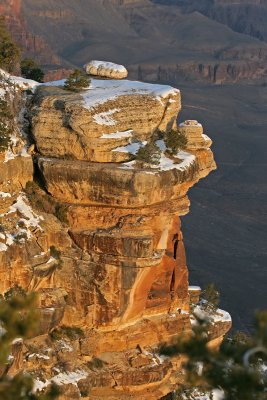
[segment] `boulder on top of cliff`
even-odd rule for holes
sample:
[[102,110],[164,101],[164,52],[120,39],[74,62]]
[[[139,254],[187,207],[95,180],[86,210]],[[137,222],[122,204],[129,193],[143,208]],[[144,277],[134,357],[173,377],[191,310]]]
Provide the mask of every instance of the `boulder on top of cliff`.
[[112,79],[123,79],[127,77],[128,73],[127,69],[122,65],[120,65],[110,62],[93,60],[88,63],[84,65],[84,68],[87,73],[91,75],[107,78]]
[[155,131],[166,131],[176,125],[176,119],[181,107],[180,90],[164,85],[157,85],[140,82],[134,82],[126,80],[92,80],[89,88],[79,93],[70,92],[56,86],[64,85],[64,82],[53,82],[48,85],[40,86],[37,90],[32,111],[32,120],[33,134],[39,153],[44,156],[62,158],[71,158],[80,160],[102,162],[118,162],[130,160],[132,156],[127,152],[120,151],[120,146],[126,146],[130,143],[148,141]]

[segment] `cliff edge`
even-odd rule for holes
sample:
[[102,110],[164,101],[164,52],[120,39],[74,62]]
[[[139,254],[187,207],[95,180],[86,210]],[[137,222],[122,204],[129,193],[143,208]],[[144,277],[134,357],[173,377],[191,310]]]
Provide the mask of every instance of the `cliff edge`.
[[[0,156],[1,177],[0,182],[0,269],[1,273],[0,292],[4,293],[16,286],[28,291],[37,291],[40,326],[36,336],[13,349],[14,358],[9,367],[9,373],[25,369],[35,377],[35,391],[46,389],[53,381],[64,389],[60,399],[158,399],[170,392],[183,380],[182,358],[169,359],[158,354],[158,346],[163,342],[169,342],[181,333],[191,334],[190,309],[198,300],[198,289],[188,286],[188,273],[180,217],[189,212],[188,189],[216,168],[211,149],[211,141],[203,132],[203,126],[196,121],[186,121],[177,127],[177,118],[181,108],[181,93],[173,87],[122,80],[92,79],[90,87],[80,93],[67,92],[59,81],[41,85],[13,80],[13,86],[2,76],[3,84],[2,96],[20,112],[20,120],[16,121],[13,138]],[[231,318],[227,313],[219,311],[214,315],[210,338],[212,345],[217,345],[231,326]],[[153,139],[160,151],[159,164],[140,163],[136,158],[137,151]],[[166,150],[165,136],[173,129],[187,138],[186,148],[170,155]],[[23,93],[26,88],[35,90],[34,95],[27,96]],[[8,98],[11,85],[16,95]],[[16,150],[15,142],[22,145]]]

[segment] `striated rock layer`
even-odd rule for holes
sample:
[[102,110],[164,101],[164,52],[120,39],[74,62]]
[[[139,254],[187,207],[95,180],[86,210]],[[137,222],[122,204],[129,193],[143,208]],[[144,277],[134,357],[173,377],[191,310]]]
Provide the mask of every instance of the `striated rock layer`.
[[[64,387],[61,399],[158,399],[171,391],[182,381],[181,358],[170,359],[158,355],[158,345],[172,340],[182,333],[191,334],[190,305],[198,301],[199,289],[188,288],[188,273],[180,219],[189,209],[188,190],[201,178],[207,175],[216,167],[210,147],[211,141],[203,132],[202,126],[194,121],[187,121],[177,128],[176,121],[180,108],[180,91],[169,87],[132,82],[131,81],[93,81],[89,90],[74,94],[55,86],[40,86],[33,98],[30,111],[31,135],[35,145],[35,173],[46,192],[32,184],[27,183],[26,194],[17,192],[14,204],[7,204],[0,217],[4,239],[0,251],[1,278],[0,289],[2,293],[17,284],[27,291],[37,291],[40,320],[39,332],[35,337],[13,348],[14,362],[10,367],[10,373],[24,368],[35,376],[35,390],[44,390],[52,381]],[[136,150],[155,137],[162,154],[158,166],[135,162]],[[164,137],[170,129],[179,129],[187,138],[187,148],[170,157],[164,150]],[[217,345],[231,325],[230,318],[217,314],[211,330],[211,344]],[[6,182],[0,181],[0,191],[7,188]],[[28,177],[21,182],[21,190],[24,186]]]

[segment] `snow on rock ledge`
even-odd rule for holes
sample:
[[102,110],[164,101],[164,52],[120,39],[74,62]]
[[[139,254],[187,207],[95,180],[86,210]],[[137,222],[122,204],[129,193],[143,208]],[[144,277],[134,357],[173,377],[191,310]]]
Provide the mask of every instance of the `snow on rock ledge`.
[[147,83],[124,80],[102,80],[92,79],[90,87],[79,93],[72,93],[62,89],[63,81],[48,83],[39,87],[36,93],[32,115],[33,134],[40,154],[47,157],[65,158],[67,153],[68,158],[86,161],[101,162],[122,162],[131,160],[130,154],[126,152],[116,152],[112,150],[122,146],[127,146],[130,142],[150,140],[154,132],[158,130],[164,132],[176,125],[176,119],[181,107],[180,91],[170,86],[164,85],[155,85]]
[[[6,85],[13,85],[17,88],[23,90],[33,90],[38,86],[41,84],[33,80],[22,78],[24,77],[14,76],[10,75],[9,73],[1,69],[0,70],[0,78],[1,78],[6,81]],[[4,90],[2,89],[0,93],[1,98],[4,94]]]
[[111,62],[93,60],[88,63],[84,65],[84,69],[88,74],[103,77],[115,79],[123,79],[127,77],[128,76],[128,72],[126,68],[124,66],[116,64]]

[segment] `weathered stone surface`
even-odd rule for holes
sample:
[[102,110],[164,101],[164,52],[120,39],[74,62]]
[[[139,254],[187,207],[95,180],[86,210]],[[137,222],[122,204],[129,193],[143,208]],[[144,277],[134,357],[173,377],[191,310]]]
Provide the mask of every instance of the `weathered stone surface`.
[[[133,160],[134,153],[111,152],[113,148],[121,147],[132,141],[139,144],[157,134],[161,135],[157,142],[162,150],[164,134],[173,127],[177,129],[176,118],[180,108],[180,93],[167,88],[149,86],[149,92],[124,93],[118,81],[99,81],[100,88],[94,86],[82,96],[54,87],[40,87],[31,107],[33,132],[37,151],[34,157],[38,177],[48,192],[38,189],[38,202],[33,203],[39,210],[32,207],[26,194],[16,192],[0,217],[0,224],[4,226],[4,233],[0,233],[0,292],[4,293],[16,284],[25,290],[38,292],[39,330],[35,337],[14,349],[14,361],[10,369],[10,374],[23,369],[33,374],[36,379],[36,388],[43,389],[53,382],[59,383],[64,389],[60,400],[93,399],[159,399],[182,383],[181,365],[183,360],[179,357],[171,360],[159,357],[158,345],[172,340],[180,334],[190,335],[192,331],[190,317],[190,303],[198,301],[199,289],[193,297],[188,285],[188,273],[180,217],[189,211],[188,189],[216,167],[210,147],[211,141],[205,138],[201,125],[189,123],[179,127],[188,138],[187,148],[173,157],[162,152],[159,166],[143,165]],[[26,158],[24,175],[19,178],[22,157],[16,157],[5,165],[0,159],[0,170],[4,171],[1,185],[9,194],[8,180],[13,175],[23,188],[32,175],[31,157]],[[231,323],[217,320],[211,332],[211,345],[218,345]],[[131,130],[129,137],[106,138],[113,130]],[[99,89],[104,97],[104,84],[108,89],[108,99],[91,107],[93,99],[99,99]],[[59,219],[48,213],[54,209]],[[112,113],[112,126],[110,110],[121,110]]]
[[128,72],[126,68],[124,66],[116,64],[109,62],[93,60],[88,63],[84,65],[84,68],[87,73],[91,75],[113,79],[123,79],[127,77],[128,76]]
[[61,201],[67,202],[73,204],[92,204],[115,205],[123,207],[140,207],[145,204],[150,205],[166,201],[183,197],[191,184],[198,179],[198,172],[196,163],[192,163],[187,170],[178,170],[174,169],[169,171],[153,172],[151,170],[133,169],[124,169],[119,165],[114,164],[75,162],[67,160],[52,159],[40,157],[38,161],[39,168],[44,178],[47,190],[55,197]]
[[115,151],[118,147],[126,145],[131,142],[149,140],[156,130],[165,131],[173,126],[180,108],[180,91],[167,86],[139,83],[128,81],[114,81],[92,80],[89,90],[73,94],[57,87],[40,87],[36,95],[32,114],[33,134],[39,152],[44,156],[102,162],[119,162],[131,159],[131,154]]

